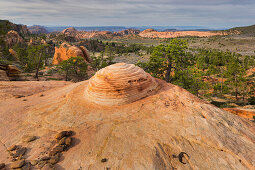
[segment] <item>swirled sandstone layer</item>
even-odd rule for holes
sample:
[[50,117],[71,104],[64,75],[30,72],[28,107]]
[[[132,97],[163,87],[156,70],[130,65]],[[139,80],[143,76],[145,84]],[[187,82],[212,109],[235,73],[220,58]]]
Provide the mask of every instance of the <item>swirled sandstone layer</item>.
[[98,104],[105,105],[118,105],[127,104],[148,96],[152,94],[160,88],[156,80],[147,73],[142,69],[132,64],[118,63],[107,67],[100,70],[89,80],[89,84],[85,92],[85,96],[91,101]]

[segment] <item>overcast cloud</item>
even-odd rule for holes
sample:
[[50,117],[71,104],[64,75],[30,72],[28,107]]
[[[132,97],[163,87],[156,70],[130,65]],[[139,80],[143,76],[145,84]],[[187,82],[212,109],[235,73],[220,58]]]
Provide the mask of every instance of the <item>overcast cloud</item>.
[[0,0],[0,19],[8,19],[15,23],[19,23],[29,25],[62,25],[85,26],[106,26],[111,25],[118,26],[207,26],[213,28],[229,27],[255,24],[255,0]]

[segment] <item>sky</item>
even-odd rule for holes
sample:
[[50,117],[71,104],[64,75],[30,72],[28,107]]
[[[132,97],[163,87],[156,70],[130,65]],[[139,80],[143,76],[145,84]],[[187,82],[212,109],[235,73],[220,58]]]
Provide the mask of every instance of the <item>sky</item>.
[[0,19],[7,19],[15,23],[29,25],[64,26],[201,26],[213,28],[226,28],[251,25],[255,24],[255,0],[0,0]]

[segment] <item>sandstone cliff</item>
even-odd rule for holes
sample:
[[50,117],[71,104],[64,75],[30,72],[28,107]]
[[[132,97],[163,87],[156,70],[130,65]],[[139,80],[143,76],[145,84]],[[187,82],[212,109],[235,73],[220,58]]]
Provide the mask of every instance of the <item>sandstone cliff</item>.
[[[10,98],[0,102],[0,154],[0,162],[5,163],[7,167],[12,166],[10,152],[17,155],[17,151],[6,151],[13,149],[12,145],[17,145],[25,149],[17,149],[22,151],[24,160],[22,166],[43,167],[49,167],[53,160],[53,166],[57,169],[183,169],[216,169],[251,170],[255,168],[255,128],[254,123],[206,103],[182,88],[151,77],[138,67],[121,63],[110,66],[100,71],[91,80],[69,85],[65,87],[48,91],[23,98]],[[66,147],[67,138],[72,141],[71,147]],[[59,159],[55,159],[55,152],[60,152]],[[70,138],[66,136],[74,135]]]
[[63,43],[60,47],[55,47],[55,51],[53,59],[53,64],[55,65],[61,63],[63,61],[68,59],[72,57],[76,57],[78,56],[83,57],[85,61],[90,62],[90,56],[86,48],[82,46],[80,47],[72,46],[68,44]]
[[206,37],[208,37],[218,35],[222,35],[222,33],[221,32],[217,32],[201,31],[181,31],[165,32],[159,32],[155,30],[151,29],[146,29],[148,30],[145,30],[140,33],[139,32],[139,36],[149,38],[172,38],[188,36]]

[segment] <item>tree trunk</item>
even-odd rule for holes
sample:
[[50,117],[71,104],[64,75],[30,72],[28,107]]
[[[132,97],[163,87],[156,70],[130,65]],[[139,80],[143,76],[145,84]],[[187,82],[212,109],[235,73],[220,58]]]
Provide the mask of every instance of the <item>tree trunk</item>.
[[171,76],[170,73],[171,75],[172,65],[170,64],[168,64],[167,71],[165,77],[165,81],[169,83],[171,82],[171,78],[169,77]]
[[42,53],[41,51],[38,63],[36,68],[36,72],[35,77],[38,82],[39,80],[38,75],[41,62],[42,54]]

